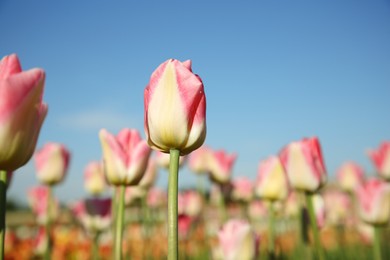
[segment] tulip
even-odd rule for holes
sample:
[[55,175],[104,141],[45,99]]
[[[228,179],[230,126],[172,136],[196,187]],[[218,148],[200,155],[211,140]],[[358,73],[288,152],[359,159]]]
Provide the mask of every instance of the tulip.
[[251,220],[255,220],[257,221],[265,217],[266,215],[268,210],[267,209],[265,202],[261,200],[253,200],[253,201],[249,203],[248,210],[248,215]]
[[383,225],[388,223],[390,215],[390,188],[389,184],[378,179],[373,178],[366,181],[357,191],[359,211],[360,216],[362,220],[370,224],[375,225]]
[[51,190],[48,186],[38,186],[31,188],[28,192],[28,199],[31,209],[36,216],[37,217],[37,221],[40,225],[44,225],[49,222],[53,221],[58,215],[58,202],[52,199],[50,194]]
[[126,187],[124,199],[125,205],[128,206],[132,204],[136,201],[141,199],[145,196],[147,191],[144,189],[138,186],[128,186],[130,187]]
[[237,219],[231,219],[226,223],[218,233],[219,248],[222,259],[227,260],[248,260],[255,259],[256,255],[256,240],[255,235],[250,225],[246,221]]
[[242,176],[237,178],[232,181],[233,188],[232,193],[232,198],[238,201],[246,202],[246,203],[250,201],[253,197],[253,193],[254,187],[253,183],[249,178],[245,177]]
[[102,163],[98,161],[93,161],[89,163],[88,163],[84,171],[84,187],[87,192],[93,195],[97,195],[101,194],[106,190],[106,186],[107,186],[105,177],[104,172],[104,167]]
[[353,193],[364,181],[364,172],[361,166],[353,162],[346,162],[338,169],[337,174],[337,179],[338,183],[342,190],[347,191],[345,192]]
[[47,113],[47,106],[42,100],[45,78],[45,72],[41,69],[37,68],[22,72],[20,63],[17,55],[13,54],[3,58],[0,62],[0,119],[1,123],[0,138],[0,169],[10,171],[15,170],[25,164],[31,157],[34,151],[41,127]]
[[114,136],[104,129],[99,131],[99,135],[102,147],[105,172],[108,182],[114,185],[136,185],[142,177],[146,169],[151,150],[144,139],[143,141],[138,131],[134,129],[124,129],[116,136]]
[[378,260],[382,259],[381,250],[380,234],[381,228],[386,226],[388,224],[390,216],[390,188],[389,184],[378,179],[373,178],[366,181],[362,186],[358,188],[357,192],[359,213],[360,213],[360,218],[367,223],[374,226],[374,259]]
[[157,176],[158,171],[156,161],[155,159],[150,159],[146,168],[146,170],[143,176],[138,185],[140,187],[146,189],[150,189],[154,184],[156,182]]
[[209,171],[209,166],[208,164],[211,150],[206,146],[201,146],[201,147],[193,152],[189,157],[188,165],[191,171],[195,173],[200,174],[208,173]]
[[41,183],[48,185],[54,185],[60,183],[64,178],[68,169],[70,157],[70,153],[64,145],[57,143],[46,143],[41,149],[36,152],[34,157],[36,165],[37,173],[37,177]]
[[264,160],[259,163],[258,172],[255,187],[256,195],[261,198],[273,201],[280,200],[284,200],[288,196],[289,190],[288,181],[283,167],[279,158],[275,156],[272,156]]
[[351,215],[352,208],[352,204],[350,196],[343,192],[336,190],[327,190],[324,194],[323,199],[324,197],[325,208],[326,214],[326,218],[329,223],[338,226],[345,224],[347,220],[351,220],[353,216]]
[[181,155],[185,155],[198,148],[203,144],[206,136],[206,100],[202,81],[199,76],[193,73],[190,60],[183,62],[174,59],[170,59],[159,66],[153,73],[144,94],[145,113],[144,114],[145,118],[144,123],[148,144],[155,149],[168,153],[173,149],[179,150]]
[[236,154],[227,154],[224,150],[220,150],[218,151],[212,151],[211,154],[209,161],[210,178],[214,181],[218,183],[224,184],[229,182],[232,174],[232,169],[237,156]]
[[150,189],[147,196],[147,205],[152,208],[157,208],[166,205],[166,199],[167,195],[165,191],[155,187]]
[[280,158],[283,164],[287,174],[289,182],[294,189],[312,192],[316,191],[326,183],[326,171],[319,141],[315,136],[311,138],[306,138],[300,141],[290,143],[281,151]]
[[384,141],[377,150],[370,150],[369,149],[368,154],[374,165],[379,175],[385,179],[389,181],[390,179],[390,141]]
[[183,214],[192,217],[196,217],[200,215],[203,208],[203,200],[201,196],[198,192],[194,191],[188,191],[180,193],[179,192],[178,199],[178,212],[179,214]]

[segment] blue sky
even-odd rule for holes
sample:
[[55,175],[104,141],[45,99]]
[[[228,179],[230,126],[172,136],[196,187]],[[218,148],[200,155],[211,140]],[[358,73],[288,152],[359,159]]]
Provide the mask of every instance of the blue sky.
[[[101,159],[101,150],[97,132],[103,127],[116,134],[122,127],[138,128],[143,136],[143,92],[152,72],[161,63],[170,58],[193,60],[193,70],[203,78],[207,100],[207,118],[208,132],[206,142],[210,147],[239,153],[233,176],[244,175],[255,178],[259,160],[276,153],[286,144],[303,137],[317,135],[320,139],[329,175],[332,177],[340,164],[347,160],[354,160],[364,167],[368,175],[373,173],[373,168],[365,153],[366,149],[377,147],[382,140],[390,140],[390,2],[386,0],[360,1],[355,0],[305,1],[164,1],[48,1],[26,1],[0,0],[0,56],[17,53],[25,70],[34,67],[44,68],[47,74],[44,99],[49,105],[49,112],[40,135],[38,148],[48,141],[63,142],[72,152],[71,167],[65,182],[54,189],[60,200],[71,201],[85,196],[83,188],[83,170],[88,161]],[[26,188],[37,184],[34,165],[32,161],[16,172],[8,196],[25,202]],[[184,167],[179,182],[182,187],[192,186],[196,178]],[[167,173],[161,170],[158,184],[163,187],[167,184]]]

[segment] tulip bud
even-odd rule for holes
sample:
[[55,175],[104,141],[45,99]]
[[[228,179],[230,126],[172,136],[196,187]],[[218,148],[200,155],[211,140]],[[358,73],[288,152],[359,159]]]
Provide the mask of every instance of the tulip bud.
[[314,192],[324,185],[327,179],[326,172],[319,141],[315,136],[311,138],[306,138],[300,141],[290,143],[281,151],[280,158],[286,171],[289,182],[294,189],[310,192]]
[[233,188],[232,193],[233,200],[234,199],[238,201],[248,202],[253,198],[253,194],[254,186],[252,182],[249,178],[245,177],[239,177],[232,181]]
[[48,110],[47,106],[42,100],[45,78],[45,72],[41,69],[33,69],[26,71],[22,71],[18,57],[14,54],[3,58],[0,62],[0,170],[13,171],[27,163],[34,151],[40,130]]
[[379,175],[387,180],[390,180],[390,141],[384,141],[377,150],[370,150],[369,149],[368,154],[374,165]]
[[106,188],[106,180],[104,174],[104,168],[102,163],[97,161],[93,161],[88,164],[85,169],[84,174],[84,186],[87,192],[88,192],[93,195],[98,195],[104,192]]
[[39,181],[43,184],[50,185],[54,185],[60,183],[64,178],[68,169],[70,157],[70,153],[67,148],[63,145],[58,143],[46,143],[41,149],[36,152],[34,157],[36,165],[37,173],[37,177]]
[[364,181],[364,172],[362,168],[357,164],[353,162],[346,162],[338,169],[337,173],[337,177],[338,183],[342,190],[346,191],[347,192],[354,192]]
[[378,179],[369,179],[368,181],[358,188],[357,192],[358,200],[358,206],[361,219],[369,224],[378,225],[384,224],[388,223],[390,215],[390,188],[389,184]]
[[256,253],[256,238],[254,233],[250,225],[245,221],[236,219],[232,219],[225,223],[225,224],[219,232],[218,234],[219,246],[220,253],[222,257],[221,259],[228,260],[248,260],[255,259]]
[[221,151],[212,151],[211,154],[209,161],[210,178],[214,181],[221,184],[228,183],[230,180],[234,163],[238,155],[234,154],[230,154],[232,155],[227,154],[224,150],[219,150]]
[[208,164],[210,156],[210,150],[207,146],[203,146],[191,153],[191,154],[189,158],[188,165],[191,171],[195,173],[200,174],[208,173],[209,171],[209,166]]
[[278,157],[272,156],[260,162],[259,165],[258,171],[255,188],[256,190],[256,195],[262,198],[273,201],[278,200],[283,200],[288,196],[289,188],[287,178],[282,165]]
[[181,155],[185,155],[198,148],[203,144],[206,136],[206,100],[202,81],[199,76],[193,73],[191,67],[191,61],[180,62],[171,58],[159,66],[152,74],[148,85],[145,90],[144,97],[144,103],[145,107],[144,120],[145,131],[149,145],[153,148],[169,154],[171,149],[175,149],[179,150]]
[[99,135],[102,147],[105,172],[108,182],[114,185],[134,185],[138,184],[146,169],[151,150],[144,139],[143,141],[137,130],[124,129],[116,136],[114,136],[104,129],[99,132]]

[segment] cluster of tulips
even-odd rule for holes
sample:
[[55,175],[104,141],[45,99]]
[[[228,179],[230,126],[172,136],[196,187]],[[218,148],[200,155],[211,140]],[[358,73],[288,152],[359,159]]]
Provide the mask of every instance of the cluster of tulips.
[[[281,242],[286,234],[293,229],[295,235],[289,238],[300,259],[310,259],[313,255],[319,259],[326,259],[328,241],[323,239],[323,231],[330,226],[338,232],[335,246],[343,246],[348,233],[352,230],[372,244],[375,259],[383,259],[381,249],[381,230],[388,225],[390,216],[390,185],[385,181],[390,181],[390,142],[384,141],[379,148],[368,153],[379,175],[366,179],[362,168],[354,162],[348,162],[341,166],[337,173],[337,184],[328,184],[327,173],[318,137],[311,137],[289,143],[277,153],[265,159],[260,160],[255,181],[242,176],[233,178],[233,167],[238,155],[221,150],[216,150],[204,144],[206,133],[206,99],[201,78],[192,72],[191,61],[182,62],[170,59],[160,65],[152,74],[144,96],[144,128],[146,136],[143,140],[138,130],[125,128],[115,135],[103,128],[98,134],[102,150],[102,159],[91,162],[85,167],[84,178],[85,190],[91,195],[67,206],[67,210],[91,243],[91,250],[85,257],[96,259],[103,258],[102,248],[105,243],[109,247],[108,259],[122,259],[132,248],[127,242],[140,234],[147,249],[142,255],[142,259],[153,257],[157,248],[153,241],[156,236],[160,236],[159,245],[166,240],[162,257],[166,256],[170,259],[188,258],[194,251],[188,249],[189,240],[196,234],[206,252],[200,259],[258,259],[264,251],[270,260],[280,257],[285,249]],[[13,54],[3,58],[0,63],[0,171],[0,196],[1,214],[0,258],[4,259],[4,244],[12,251],[12,231],[6,230],[5,219],[6,189],[12,173],[33,158],[35,162],[37,177],[42,185],[28,190],[28,197],[32,210],[36,217],[37,229],[34,245],[36,254],[46,259],[59,259],[62,251],[54,250],[59,241],[54,231],[58,228],[58,219],[65,210],[54,196],[52,189],[63,181],[70,163],[71,154],[65,145],[58,143],[49,143],[35,151],[37,139],[48,108],[42,101],[45,78],[43,69],[22,70],[17,56]],[[185,165],[199,178],[195,189],[179,191],[178,178],[179,169]],[[159,168],[168,171],[168,190],[154,187]],[[137,223],[138,230],[131,223]]]

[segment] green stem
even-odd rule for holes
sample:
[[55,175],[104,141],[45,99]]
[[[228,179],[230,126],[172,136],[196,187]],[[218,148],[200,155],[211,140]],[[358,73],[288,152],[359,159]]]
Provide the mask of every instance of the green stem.
[[269,259],[275,259],[275,219],[274,202],[272,201],[270,201],[269,210]]
[[51,238],[51,230],[53,210],[52,207],[52,188],[53,187],[49,186],[48,187],[47,207],[46,210],[47,220],[45,224],[45,235],[47,243],[47,244],[44,255],[44,259],[46,260],[50,260],[51,258],[51,247],[52,243]]
[[[112,225],[112,236],[114,239],[116,236],[116,223],[118,207],[118,201],[119,191],[119,187],[115,186],[113,186],[112,201],[111,211]],[[115,258],[115,250],[112,250],[112,258]],[[113,248],[117,247],[115,245],[115,239],[113,241]]]
[[119,196],[117,199],[117,206],[116,219],[115,240],[115,244],[114,259],[117,260],[121,260],[122,258],[122,240],[124,225],[124,198],[126,186],[122,184],[119,188]]
[[317,255],[320,260],[324,260],[325,259],[324,252],[322,248],[320,240],[319,231],[317,224],[317,221],[314,209],[313,201],[313,197],[314,195],[309,193],[305,193],[306,203],[306,207],[307,205],[309,215],[310,223],[313,235],[315,251],[316,251]]
[[168,260],[178,260],[178,225],[177,221],[178,209],[178,181],[179,159],[180,154],[179,150],[171,149],[170,152],[169,178],[168,187]]
[[92,249],[91,256],[92,254],[92,260],[99,260],[99,242],[100,232],[95,232],[97,233],[93,234]]
[[374,226],[374,242],[373,246],[374,254],[374,260],[382,260],[381,245],[380,239],[381,235],[381,227],[379,226]]
[[4,258],[4,250],[5,234],[6,204],[6,199],[7,179],[7,172],[2,170],[0,172],[0,208],[3,212],[0,213],[0,259],[3,260]]
[[197,189],[200,195],[204,198],[206,197],[205,190],[205,185],[204,181],[205,179],[203,174],[198,174],[197,179]]

